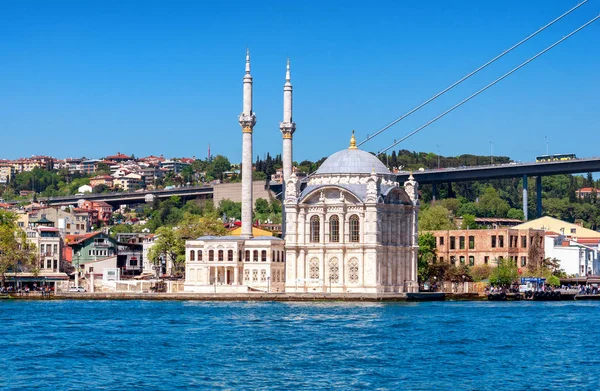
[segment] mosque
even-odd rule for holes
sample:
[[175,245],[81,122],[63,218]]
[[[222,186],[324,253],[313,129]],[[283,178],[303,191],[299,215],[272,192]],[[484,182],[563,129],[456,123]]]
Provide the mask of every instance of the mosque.
[[292,119],[292,90],[289,59],[287,64],[284,88],[284,113],[280,128],[283,139],[283,155],[284,197],[283,204],[284,238],[253,236],[252,223],[252,136],[256,118],[252,108],[252,77],[250,73],[250,57],[247,51],[245,74],[243,80],[243,110],[239,117],[242,133],[242,223],[241,236],[205,236],[186,242],[186,276],[184,288],[186,292],[208,293],[263,292],[314,293],[354,293],[417,292],[418,210],[418,185],[412,176],[401,187],[394,175],[373,155],[357,148],[354,133],[351,138],[349,148],[337,152],[327,158],[317,171],[310,175],[306,187],[301,189],[301,183],[292,172],[292,141],[296,126]]

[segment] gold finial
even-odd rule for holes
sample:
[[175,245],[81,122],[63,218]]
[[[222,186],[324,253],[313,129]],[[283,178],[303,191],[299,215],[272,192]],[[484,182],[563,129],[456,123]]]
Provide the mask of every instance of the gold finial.
[[352,135],[350,141],[350,145],[349,149],[358,149],[356,145],[356,141],[354,133],[354,130],[352,130]]

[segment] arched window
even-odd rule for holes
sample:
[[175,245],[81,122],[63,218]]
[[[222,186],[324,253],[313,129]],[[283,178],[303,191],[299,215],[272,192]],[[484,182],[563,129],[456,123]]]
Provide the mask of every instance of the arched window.
[[339,281],[339,266],[338,259],[336,258],[331,258],[329,261],[329,282],[332,283],[338,283]]
[[209,250],[209,261],[214,261],[214,250]]
[[218,261],[223,261],[224,259],[224,254],[223,250],[218,250]]
[[348,265],[348,279],[349,283],[353,284],[357,284],[359,280],[359,266],[357,258],[353,258],[349,260]]
[[352,215],[349,220],[350,242],[359,242],[360,240],[360,224],[359,217],[356,215]]
[[258,262],[259,255],[258,250],[254,250],[253,253],[253,262]]
[[311,217],[310,222],[310,242],[315,243],[321,242],[320,241],[320,221],[319,217],[315,215]]
[[319,279],[320,275],[319,266],[319,260],[316,258],[312,258],[309,263],[309,278],[312,279]]
[[190,261],[195,261],[195,252],[196,251],[192,250],[190,252]]
[[275,254],[275,252],[273,249],[272,253],[272,257],[271,262],[277,262]]
[[242,262],[242,250],[239,250],[238,253],[238,262]]
[[339,242],[339,217],[336,215],[334,215],[330,217],[329,222],[329,241],[332,242]]
[[199,250],[197,251],[198,255],[198,261],[202,261],[203,257],[202,258],[203,252],[202,250]]
[[262,250],[261,253],[261,260],[262,262],[266,262],[267,260],[267,252],[266,250]]
[[250,256],[250,252],[249,250],[245,250],[245,262],[249,262],[251,261]]
[[228,261],[233,262],[234,255],[233,250],[228,250]]

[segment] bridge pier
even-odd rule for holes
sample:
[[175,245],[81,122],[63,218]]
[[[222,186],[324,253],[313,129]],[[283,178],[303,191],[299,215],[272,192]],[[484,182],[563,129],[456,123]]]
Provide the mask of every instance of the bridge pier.
[[438,183],[434,182],[432,184],[432,200],[435,202],[437,198],[437,184]]
[[524,175],[523,176],[523,207],[524,221],[528,221],[528,179],[526,174]]
[[536,217],[539,218],[542,216],[542,178],[539,174],[536,178]]

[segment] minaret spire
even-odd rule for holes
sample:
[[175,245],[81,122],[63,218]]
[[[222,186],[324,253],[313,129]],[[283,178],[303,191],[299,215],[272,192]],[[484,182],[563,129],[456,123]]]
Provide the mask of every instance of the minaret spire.
[[252,186],[252,163],[253,151],[252,140],[253,128],[256,123],[256,117],[252,109],[252,95],[253,80],[250,74],[250,52],[247,48],[246,57],[245,74],[243,78],[243,111],[239,116],[239,122],[242,129],[242,220],[242,230],[241,235],[245,237],[252,237],[252,207],[253,203]]
[[283,120],[280,124],[280,128],[283,138],[283,152],[282,156],[283,164],[283,177],[284,183],[291,177],[292,171],[292,137],[296,129],[296,125],[293,121],[292,116],[292,88],[290,72],[290,61],[288,57],[286,67],[286,81],[284,85]]
[[246,66],[245,70],[246,74],[250,75],[250,53],[248,47],[246,50]]
[[[283,120],[280,124],[280,129],[282,133],[283,141],[283,151],[282,155],[283,171],[283,189],[285,189],[287,182],[292,176],[292,154],[293,156],[292,139],[293,133],[295,132],[296,126],[292,119],[292,88],[290,72],[290,60],[288,57],[286,67],[286,80],[284,85]],[[282,234],[285,239],[286,227],[286,218],[285,205],[282,215]]]

